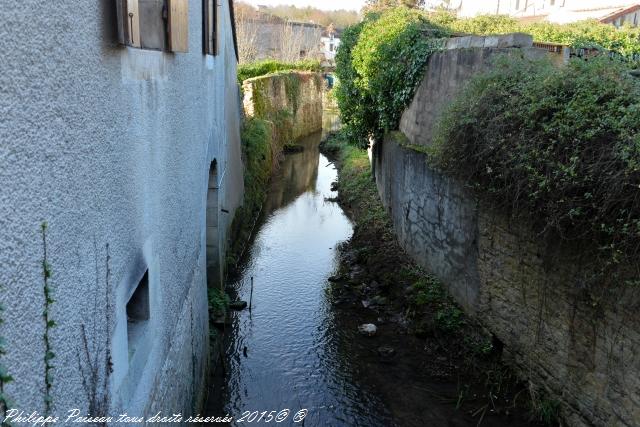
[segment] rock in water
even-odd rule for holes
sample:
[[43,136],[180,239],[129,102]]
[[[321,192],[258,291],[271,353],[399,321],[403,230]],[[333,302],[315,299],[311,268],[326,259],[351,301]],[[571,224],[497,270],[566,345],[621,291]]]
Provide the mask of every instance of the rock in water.
[[238,300],[239,301],[234,301],[229,303],[229,308],[233,310],[239,311],[244,309],[247,307],[247,303],[246,301]]
[[381,357],[389,359],[393,357],[393,355],[394,357],[396,352],[394,348],[386,346],[382,346],[377,349],[378,352]]
[[377,331],[377,328],[375,324],[363,324],[358,327],[359,332],[364,335],[371,336],[375,335]]

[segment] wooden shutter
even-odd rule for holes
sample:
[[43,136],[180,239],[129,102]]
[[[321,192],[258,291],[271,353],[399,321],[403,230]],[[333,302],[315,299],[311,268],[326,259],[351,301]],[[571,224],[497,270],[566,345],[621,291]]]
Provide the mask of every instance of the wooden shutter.
[[116,5],[117,9],[119,42],[123,44],[135,47],[140,47],[140,37],[139,14],[138,0],[117,0]]
[[218,37],[217,33],[218,29],[218,7],[217,0],[203,0],[203,49],[205,54],[216,55],[218,54]]
[[188,0],[168,0],[168,29],[169,49],[174,52],[188,52]]

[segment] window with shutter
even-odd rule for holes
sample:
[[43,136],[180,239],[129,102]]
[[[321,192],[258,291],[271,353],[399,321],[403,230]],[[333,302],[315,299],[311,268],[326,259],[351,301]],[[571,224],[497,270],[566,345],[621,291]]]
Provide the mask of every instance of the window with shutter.
[[218,36],[217,32],[218,26],[218,0],[203,0],[203,49],[205,54],[214,55],[218,55]]
[[116,0],[118,23],[118,31],[120,43],[129,46],[146,49],[161,50],[168,50],[176,52],[188,52],[188,0]]

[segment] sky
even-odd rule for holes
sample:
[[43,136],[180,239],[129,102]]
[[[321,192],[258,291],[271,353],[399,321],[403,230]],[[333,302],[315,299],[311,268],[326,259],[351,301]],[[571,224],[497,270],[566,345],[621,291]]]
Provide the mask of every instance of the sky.
[[365,0],[322,0],[318,1],[308,0],[243,0],[256,6],[261,5],[273,6],[282,4],[293,5],[297,7],[302,7],[311,6],[319,9],[328,10],[346,9],[359,11],[365,3]]

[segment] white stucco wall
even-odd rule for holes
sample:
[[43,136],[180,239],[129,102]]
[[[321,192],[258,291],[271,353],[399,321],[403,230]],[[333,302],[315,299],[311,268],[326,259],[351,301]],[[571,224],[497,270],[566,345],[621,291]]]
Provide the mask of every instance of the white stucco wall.
[[[49,332],[54,354],[52,377],[53,412],[62,415],[73,408],[89,411],[89,389],[82,381],[96,371],[99,378],[107,371],[107,347],[114,363],[109,382],[111,412],[138,415],[191,411],[203,383],[208,332],[205,267],[205,217],[208,172],[211,161],[217,159],[220,209],[220,230],[227,230],[243,192],[239,134],[239,97],[228,1],[221,1],[219,56],[202,55],[202,1],[189,1],[189,54],[175,54],[121,47],[117,42],[114,0],[69,0],[59,2],[0,0],[0,37],[3,55],[0,64],[0,293],[0,301],[5,307],[0,333],[6,340],[7,354],[0,358],[15,380],[4,388],[17,409],[44,412],[44,304],[40,223],[48,222],[47,240],[55,302],[51,305],[50,316],[58,325]],[[128,360],[125,302],[145,269],[149,269],[151,319],[143,350]],[[98,359],[88,364],[80,335],[84,324],[90,354]],[[98,385],[98,400],[102,400],[102,388]],[[221,233],[221,245],[229,237]]]

